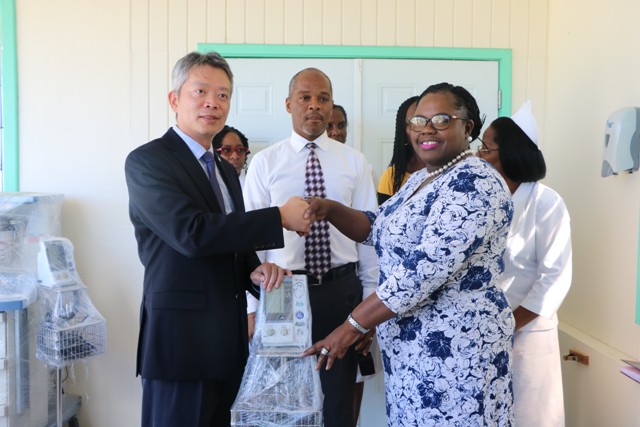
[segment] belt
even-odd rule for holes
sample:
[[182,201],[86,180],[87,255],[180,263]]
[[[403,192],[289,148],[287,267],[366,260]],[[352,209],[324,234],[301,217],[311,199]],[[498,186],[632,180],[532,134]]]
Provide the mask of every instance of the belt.
[[349,275],[356,272],[358,263],[356,262],[351,262],[331,269],[320,278],[320,280],[316,277],[304,270],[293,270],[292,273],[295,274],[303,274],[307,276],[307,281],[308,285],[313,285],[317,286],[322,284],[323,282],[335,280]]

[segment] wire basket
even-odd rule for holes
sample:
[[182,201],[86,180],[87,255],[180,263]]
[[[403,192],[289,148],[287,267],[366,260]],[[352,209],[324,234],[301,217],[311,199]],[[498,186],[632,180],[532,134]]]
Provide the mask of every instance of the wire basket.
[[90,323],[84,323],[62,329],[58,329],[45,322],[38,327],[36,338],[36,357],[49,365],[57,367],[62,367],[70,364],[78,360],[84,359],[99,355],[104,353],[106,348],[106,323],[103,319]]
[[315,358],[289,357],[285,356],[281,357],[252,355],[247,364],[242,385],[235,402],[231,409],[231,427],[258,427],[289,426],[322,427],[322,400],[321,387],[318,373],[315,369]]
[[[231,415],[232,417],[231,426],[236,427],[255,427],[256,425],[268,427],[283,426],[310,427],[322,427],[322,415],[320,411],[316,412],[303,412],[297,413],[289,411],[284,412],[270,411],[247,411],[241,412],[232,410]],[[259,420],[259,424],[256,424],[256,420]]]

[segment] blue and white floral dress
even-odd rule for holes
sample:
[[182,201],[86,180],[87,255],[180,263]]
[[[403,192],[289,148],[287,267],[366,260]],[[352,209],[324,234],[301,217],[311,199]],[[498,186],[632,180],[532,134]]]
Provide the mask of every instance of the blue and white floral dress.
[[513,209],[510,194],[504,182],[491,165],[475,157],[462,160],[416,192],[426,175],[426,170],[414,173],[400,191],[379,208],[376,214],[367,212],[373,224],[369,242],[375,245],[380,265],[380,277],[377,295],[396,316],[378,327],[378,336],[383,355],[388,426],[509,426],[513,424],[512,403],[511,356],[514,322],[508,302],[496,285],[503,268],[502,260]]

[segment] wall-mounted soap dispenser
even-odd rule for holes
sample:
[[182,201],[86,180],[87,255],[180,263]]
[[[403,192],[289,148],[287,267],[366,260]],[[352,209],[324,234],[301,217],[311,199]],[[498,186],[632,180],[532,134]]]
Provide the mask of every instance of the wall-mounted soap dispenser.
[[638,170],[640,163],[640,107],[626,107],[615,111],[610,115],[606,123],[602,169],[601,176],[605,177],[625,172],[630,173]]

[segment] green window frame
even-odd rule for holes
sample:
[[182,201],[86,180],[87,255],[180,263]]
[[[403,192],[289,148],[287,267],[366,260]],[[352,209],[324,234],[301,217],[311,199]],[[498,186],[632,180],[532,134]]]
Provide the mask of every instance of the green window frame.
[[0,72],[2,126],[0,130],[2,134],[2,191],[19,191],[19,174],[18,168],[19,162],[18,139],[18,87],[16,29],[16,19],[15,0],[1,0],[0,5],[0,39],[1,43]]
[[357,58],[376,59],[405,59],[497,61],[499,78],[498,87],[501,93],[501,103],[498,110],[498,116],[511,115],[512,69],[512,53],[510,49],[474,48],[407,47],[387,46],[346,46],[324,45],[280,45],[258,44],[229,44],[199,43],[196,49],[201,52],[215,51],[226,57],[233,58],[312,58],[353,59]]

